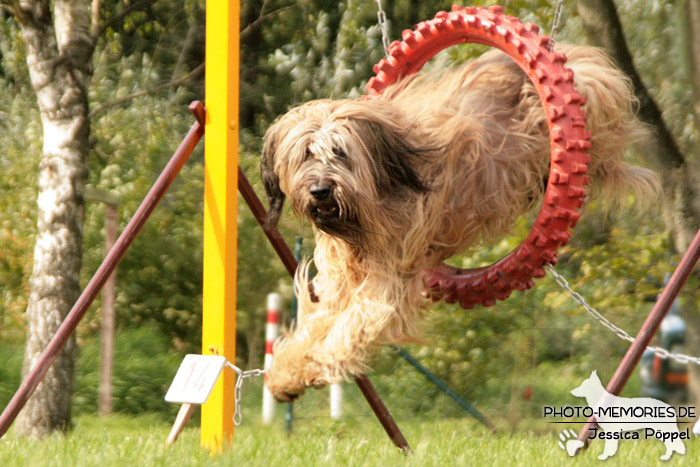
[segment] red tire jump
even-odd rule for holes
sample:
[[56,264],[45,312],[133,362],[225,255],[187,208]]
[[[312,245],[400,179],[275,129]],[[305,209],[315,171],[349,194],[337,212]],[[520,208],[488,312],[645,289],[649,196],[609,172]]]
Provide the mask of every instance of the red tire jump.
[[541,209],[529,235],[515,250],[491,266],[474,269],[461,269],[443,264],[424,273],[424,281],[432,301],[443,299],[449,303],[459,303],[463,308],[470,309],[476,304],[490,306],[509,297],[513,290],[525,290],[534,286],[533,277],[544,277],[544,265],[557,263],[557,248],[566,244],[571,236],[569,228],[575,226],[579,218],[588,179],[586,175],[590,158],[586,151],[591,147],[590,133],[585,130],[584,98],[574,89],[573,71],[564,67],[566,55],[549,51],[550,37],[539,34],[539,26],[504,14],[502,7],[494,6],[487,8],[465,8],[455,5],[450,13],[440,12],[431,20],[419,23],[413,31],[407,30],[402,33],[402,41],[393,41],[388,50],[388,58],[380,61],[374,68],[375,76],[366,84],[369,97],[377,95],[403,77],[418,72],[427,61],[440,51],[452,45],[471,42],[483,44],[497,48],[508,54],[522,69],[533,83],[543,104],[548,119],[551,148],[551,162],[548,183]]

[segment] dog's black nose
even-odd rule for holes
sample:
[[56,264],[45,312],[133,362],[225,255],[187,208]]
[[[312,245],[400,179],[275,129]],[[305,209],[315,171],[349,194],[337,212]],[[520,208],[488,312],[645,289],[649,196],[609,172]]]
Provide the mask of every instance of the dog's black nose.
[[310,187],[310,192],[315,199],[319,201],[324,200],[328,198],[331,192],[331,187],[327,185],[323,184],[317,184]]

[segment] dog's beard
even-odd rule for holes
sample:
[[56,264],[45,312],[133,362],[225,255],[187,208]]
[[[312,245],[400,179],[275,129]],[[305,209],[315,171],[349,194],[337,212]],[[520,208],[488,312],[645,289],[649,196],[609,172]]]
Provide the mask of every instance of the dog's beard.
[[322,201],[311,201],[305,211],[306,217],[318,227],[324,230],[329,230],[333,232],[344,229],[344,225],[349,222],[346,216],[341,216],[339,204],[333,199]]
[[345,240],[348,244],[359,245],[364,243],[364,230],[356,209],[357,200],[349,199],[342,187],[336,186],[330,196],[323,200],[318,200],[309,194],[310,183],[302,183],[301,185],[291,193],[291,198],[294,209],[297,213],[313,223],[316,228],[327,234]]
[[338,205],[333,201],[325,202],[312,203],[306,215],[315,226],[320,230],[328,234],[342,239],[350,244],[357,245],[361,244],[363,231],[357,219],[353,217],[340,215]]
[[351,210],[347,209],[345,203],[339,202],[337,198],[334,196],[329,199],[324,201],[310,200],[307,204],[304,210],[304,216],[316,226],[316,228],[330,235],[341,239],[352,245],[362,245],[365,239],[364,234],[364,230],[357,215]]

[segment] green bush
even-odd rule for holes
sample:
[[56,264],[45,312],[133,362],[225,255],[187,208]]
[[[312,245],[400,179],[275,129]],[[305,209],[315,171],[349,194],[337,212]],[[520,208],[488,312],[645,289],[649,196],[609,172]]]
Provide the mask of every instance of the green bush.
[[0,407],[4,408],[9,402],[21,381],[21,370],[23,358],[23,354],[21,350],[10,346],[0,346],[0,380]]
[[[152,326],[144,326],[137,329],[132,329],[118,332],[115,341],[115,351],[112,394],[113,408],[114,412],[137,414],[145,412],[161,412],[164,417],[171,418],[175,415],[179,407],[164,400],[165,395],[182,359],[182,355],[169,352],[169,341]],[[76,414],[93,412],[97,411],[100,358],[100,346],[99,339],[91,339],[81,344],[77,367],[76,386],[74,405]]]
[[[162,418],[172,420],[180,406],[165,402],[164,396],[178,368],[183,356],[169,351],[169,339],[156,331],[155,326],[144,326],[138,329],[119,331],[116,337],[113,376],[113,411],[130,414],[141,414],[145,412],[159,413]],[[74,414],[96,413],[98,405],[98,391],[100,364],[100,345],[99,338],[91,338],[81,342],[77,363],[74,402]],[[5,407],[21,383],[21,370],[23,358],[23,348],[19,346],[0,346],[0,409]]]

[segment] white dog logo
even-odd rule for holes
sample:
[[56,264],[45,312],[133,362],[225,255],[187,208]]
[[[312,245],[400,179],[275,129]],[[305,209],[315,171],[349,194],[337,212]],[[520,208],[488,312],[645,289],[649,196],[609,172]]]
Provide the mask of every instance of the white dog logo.
[[573,396],[585,398],[588,406],[592,409],[599,427],[589,439],[596,437],[605,441],[604,452],[597,458],[603,461],[617,452],[618,443],[619,439],[640,439],[640,429],[645,438],[653,437],[662,441],[666,447],[666,451],[659,459],[668,460],[674,452],[685,455],[685,446],[682,440],[689,439],[689,432],[679,432],[677,424],[675,409],[670,405],[658,400],[646,397],[634,398],[628,398],[616,396],[606,391],[594,370],[590,377],[583,381],[581,385],[570,392]]

